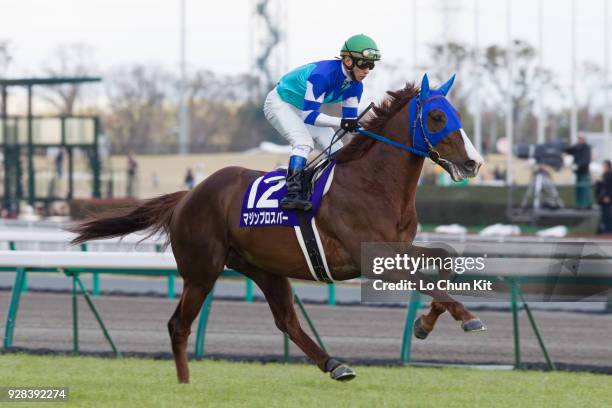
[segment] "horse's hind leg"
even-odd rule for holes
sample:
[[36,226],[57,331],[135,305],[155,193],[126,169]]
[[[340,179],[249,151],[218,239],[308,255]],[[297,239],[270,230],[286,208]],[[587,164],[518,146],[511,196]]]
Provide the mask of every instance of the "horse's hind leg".
[[[202,305],[224,268],[227,252],[227,245],[222,224],[215,218],[216,214],[205,206],[196,206],[189,201],[182,207],[178,207],[177,212],[173,217],[170,232],[173,253],[177,263],[177,267],[183,279],[183,291],[177,308],[168,322],[168,328],[177,371],[177,375],[179,383],[189,383],[189,377],[187,347],[191,326],[201,309]],[[210,216],[211,222],[199,223],[200,219]]]
[[[420,316],[414,323],[413,328],[414,336],[420,339],[425,339],[434,328],[436,322],[439,316],[447,310],[455,320],[461,321],[463,330],[467,332],[486,330],[484,324],[461,303],[446,295],[449,301],[432,301],[430,311],[425,315]],[[442,248],[433,248],[413,246],[411,256],[416,257],[423,256],[433,258],[440,258],[444,259],[450,255],[448,251]],[[450,276],[451,270],[441,268],[439,272],[439,278],[446,281]]]
[[168,328],[171,340],[173,353],[176,365],[178,381],[181,383],[189,383],[189,376],[187,352],[187,344],[189,335],[191,331],[191,326],[198,314],[206,297],[212,288],[216,277],[209,282],[205,283],[195,283],[185,279],[182,295],[176,309],[168,323]]
[[302,329],[294,307],[294,295],[288,278],[270,274],[254,267],[250,267],[240,271],[253,279],[263,292],[273,314],[276,326],[283,332],[324,372],[330,372],[330,376],[334,379],[341,381],[351,380],[356,376],[354,371],[348,366],[332,358],[313,341]]

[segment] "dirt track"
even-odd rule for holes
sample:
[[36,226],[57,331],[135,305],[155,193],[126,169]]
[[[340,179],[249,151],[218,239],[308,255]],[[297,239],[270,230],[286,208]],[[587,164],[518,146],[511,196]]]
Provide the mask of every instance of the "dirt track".
[[[377,308],[354,306],[338,306],[306,305],[328,349],[333,355],[344,357],[350,361],[395,363],[399,361],[400,350],[405,310],[394,308]],[[245,358],[281,359],[284,340],[274,324],[267,304],[259,302],[250,305],[240,301],[214,300],[206,340],[206,355]],[[487,333],[464,334],[456,323],[446,314],[441,318],[435,330],[426,341],[413,341],[413,360],[439,362],[512,364],[514,360],[511,316],[509,312],[478,312],[488,327]],[[551,312],[535,312],[536,319],[552,358],[556,362],[585,366],[612,367],[612,315]],[[170,352],[166,323],[177,302],[162,298],[102,296],[95,301],[119,349],[123,352],[166,354]],[[33,349],[70,350],[72,346],[71,299],[69,294],[27,293],[22,297],[13,346]],[[79,302],[80,339],[81,350],[98,352],[111,350],[82,298]],[[523,311],[520,320],[523,362],[543,363],[544,359]],[[0,316],[3,334],[10,297],[9,291],[0,291]],[[291,357],[302,358],[301,352],[292,344]],[[189,350],[193,350],[193,334]]]

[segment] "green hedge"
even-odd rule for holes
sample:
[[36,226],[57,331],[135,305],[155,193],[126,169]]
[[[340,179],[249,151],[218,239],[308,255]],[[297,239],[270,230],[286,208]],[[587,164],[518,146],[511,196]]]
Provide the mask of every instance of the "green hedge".
[[[456,223],[467,226],[476,225],[488,225],[496,223],[509,223],[507,212],[507,205],[509,188],[504,186],[497,187],[489,186],[469,186],[461,187],[451,186],[447,187],[424,185],[417,188],[417,210],[420,224],[447,224]],[[575,205],[574,186],[563,186],[558,188],[559,193],[565,204],[569,209]],[[513,206],[518,207],[527,189],[524,185],[513,189],[512,196]],[[584,221],[584,217],[574,220],[562,219],[551,219],[546,223],[552,225],[564,224],[575,225]]]

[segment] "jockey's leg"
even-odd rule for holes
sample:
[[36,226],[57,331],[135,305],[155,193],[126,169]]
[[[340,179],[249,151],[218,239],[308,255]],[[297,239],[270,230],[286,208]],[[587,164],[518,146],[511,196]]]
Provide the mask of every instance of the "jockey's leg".
[[267,119],[270,123],[292,146],[292,151],[289,163],[289,167],[287,176],[288,180],[287,185],[288,189],[287,196],[281,200],[281,207],[285,209],[290,209],[309,210],[312,206],[309,200],[305,197],[304,186],[302,182],[301,172],[307,160],[309,154],[314,147],[313,139],[304,122],[298,109],[282,100],[274,88],[268,95],[264,104],[264,113]]
[[289,163],[287,175],[287,194],[280,202],[282,208],[287,209],[298,209],[306,211],[312,207],[312,203],[309,201],[305,191],[306,187],[302,175],[302,170],[304,169],[310,149],[311,150],[309,146],[297,145],[293,147]]
[[[305,125],[309,132],[323,149],[329,147],[335,133],[335,129],[328,127],[322,127],[309,125]],[[336,152],[344,146],[341,140],[338,140],[331,148],[330,154],[332,155],[336,153]]]

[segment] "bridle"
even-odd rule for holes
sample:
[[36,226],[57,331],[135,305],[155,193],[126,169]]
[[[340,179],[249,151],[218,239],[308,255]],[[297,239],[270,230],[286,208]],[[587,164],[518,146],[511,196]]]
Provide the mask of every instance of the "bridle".
[[443,98],[445,97],[441,95],[433,95],[425,99],[421,105],[420,99],[416,100],[417,116],[414,121],[412,125],[412,146],[416,146],[415,141],[416,136],[417,132],[417,121],[419,125],[420,125],[424,141],[428,147],[427,155],[431,160],[438,164],[446,163],[450,164],[450,162],[442,157],[429,140],[427,128],[425,126],[423,122],[423,106],[432,99]]
[[[428,157],[433,161],[441,165],[445,163],[451,164],[449,160],[443,159],[430,140],[430,136],[423,122],[423,108],[426,103],[435,98],[444,98],[444,95],[433,95],[421,102],[420,101],[419,94],[416,97],[416,115],[409,129],[409,138],[411,138],[412,146],[400,143],[386,137],[364,129],[357,129],[357,132],[363,135],[393,146],[400,149],[408,151],[420,157]],[[421,134],[423,135],[423,139],[427,147],[427,151],[416,148],[416,137],[418,129],[417,126],[420,126]]]

